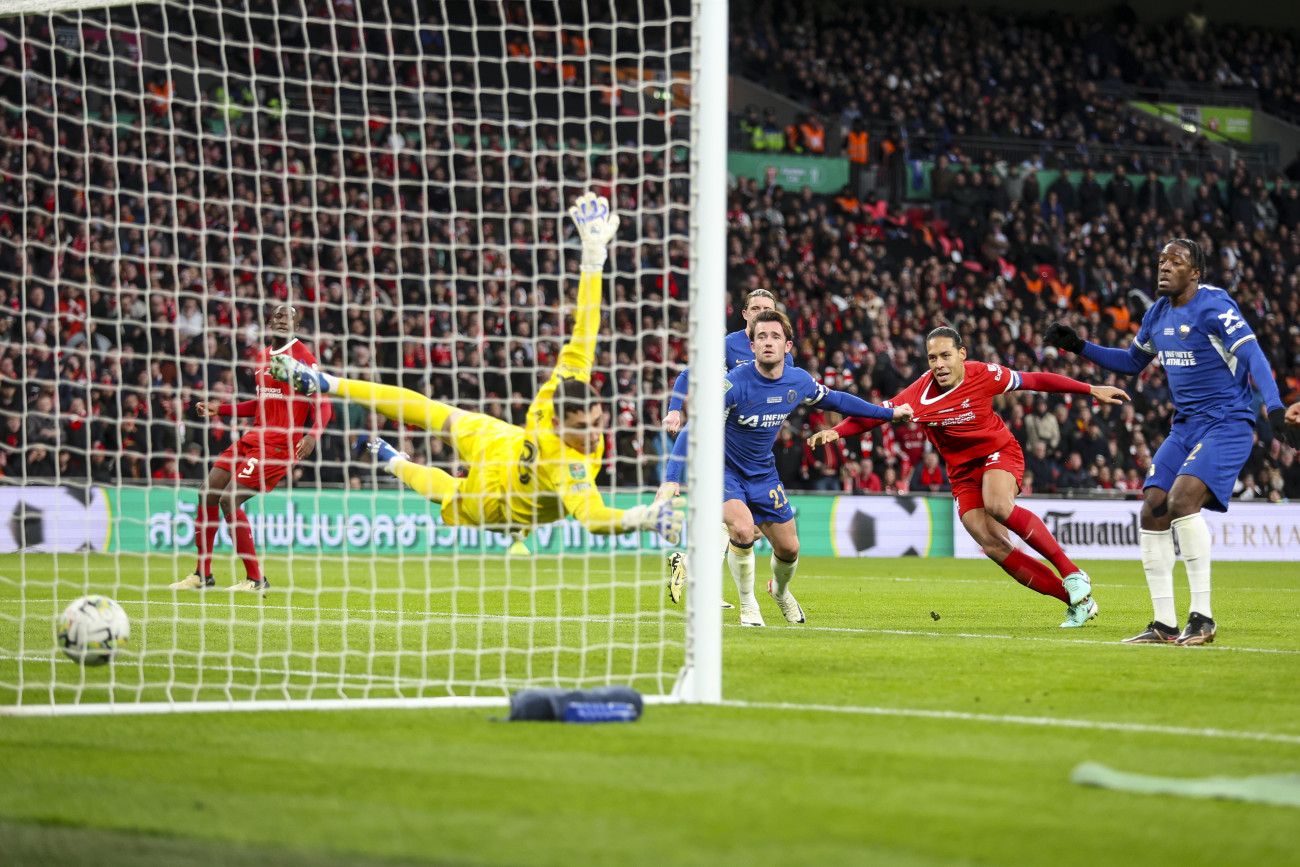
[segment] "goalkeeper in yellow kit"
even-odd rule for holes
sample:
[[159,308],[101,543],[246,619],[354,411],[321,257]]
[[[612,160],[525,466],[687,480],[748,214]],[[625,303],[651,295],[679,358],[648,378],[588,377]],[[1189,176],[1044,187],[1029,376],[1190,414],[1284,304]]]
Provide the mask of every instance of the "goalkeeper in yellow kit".
[[594,484],[604,453],[603,405],[590,380],[601,316],[602,276],[608,246],[620,222],[610,211],[607,199],[588,192],[569,210],[582,243],[582,261],[573,333],[561,351],[556,368],[530,405],[523,428],[483,414],[468,412],[400,387],[340,378],[313,370],[283,354],[275,356],[271,374],[304,394],[326,393],[354,401],[402,424],[410,424],[435,433],[451,444],[469,468],[467,478],[457,478],[439,469],[416,464],[381,439],[372,440],[368,447],[390,472],[419,494],[441,505],[442,519],[448,525],[470,525],[513,532],[519,541],[534,527],[571,515],[594,534],[617,534],[637,530],[652,530],[674,545],[680,538],[684,515],[681,498],[620,510],[607,506]]

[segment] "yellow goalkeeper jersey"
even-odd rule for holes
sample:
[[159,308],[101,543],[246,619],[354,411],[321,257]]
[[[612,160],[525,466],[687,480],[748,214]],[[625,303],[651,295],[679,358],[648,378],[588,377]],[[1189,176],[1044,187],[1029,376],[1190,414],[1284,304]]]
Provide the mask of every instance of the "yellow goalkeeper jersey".
[[566,445],[555,430],[553,396],[562,377],[589,382],[599,326],[602,279],[599,273],[581,274],[573,335],[562,349],[555,370],[529,407],[525,429],[479,414],[461,422],[457,429],[458,436],[481,437],[482,460],[462,483],[456,498],[443,507],[444,518],[448,523],[528,526],[559,521],[568,513],[593,532],[617,532],[622,511],[608,507],[594,484],[605,454],[603,438],[593,453],[584,453]]

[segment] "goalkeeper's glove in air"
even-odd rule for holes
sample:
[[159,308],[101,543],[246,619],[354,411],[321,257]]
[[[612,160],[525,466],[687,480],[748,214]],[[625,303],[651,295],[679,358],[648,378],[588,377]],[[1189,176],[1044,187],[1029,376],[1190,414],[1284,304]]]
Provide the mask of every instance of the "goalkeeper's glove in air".
[[582,256],[581,271],[586,272],[599,272],[603,270],[607,257],[607,247],[619,228],[619,217],[611,212],[606,197],[587,192],[568,211],[575,224],[582,246]]

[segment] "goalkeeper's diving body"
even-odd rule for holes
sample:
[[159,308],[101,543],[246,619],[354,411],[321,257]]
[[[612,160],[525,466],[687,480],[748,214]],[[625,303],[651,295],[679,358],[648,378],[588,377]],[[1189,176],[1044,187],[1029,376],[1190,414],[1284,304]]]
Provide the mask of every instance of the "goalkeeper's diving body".
[[363,405],[391,419],[435,433],[451,444],[470,469],[466,478],[457,478],[439,469],[414,463],[383,440],[370,440],[369,449],[389,472],[421,495],[440,504],[443,522],[512,531],[518,540],[534,527],[571,515],[594,534],[617,534],[638,530],[652,530],[674,545],[679,540],[684,516],[680,498],[622,510],[608,507],[593,483],[604,454],[603,407],[590,379],[601,315],[602,271],[619,222],[605,198],[587,193],[569,210],[582,244],[582,262],[573,332],[561,351],[555,369],[528,409],[525,428],[483,414],[469,412],[400,387],[334,377],[281,356],[272,373],[306,394],[325,392]]

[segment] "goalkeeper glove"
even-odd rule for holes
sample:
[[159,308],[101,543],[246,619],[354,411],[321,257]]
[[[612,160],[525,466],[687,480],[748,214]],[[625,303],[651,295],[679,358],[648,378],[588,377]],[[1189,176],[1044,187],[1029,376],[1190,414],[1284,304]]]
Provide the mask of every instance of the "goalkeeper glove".
[[1054,322],[1047,328],[1043,338],[1044,342],[1069,352],[1076,353],[1081,353],[1086,343],[1071,327],[1058,322]]
[[581,271],[586,272],[602,272],[606,261],[608,245],[613,238],[619,226],[619,216],[611,213],[608,200],[593,193],[585,193],[568,211],[576,226],[582,246],[582,256]]
[[685,515],[684,509],[685,499],[680,496],[672,499],[634,507],[625,510],[622,517],[622,523],[625,531],[632,529],[654,531],[671,545],[677,545],[680,541]]
[[1300,449],[1300,429],[1288,425],[1285,420],[1286,412],[1284,408],[1278,408],[1268,412],[1268,418],[1273,435],[1292,448]]

